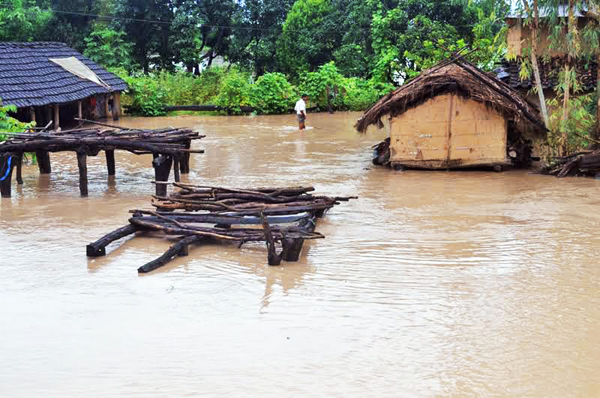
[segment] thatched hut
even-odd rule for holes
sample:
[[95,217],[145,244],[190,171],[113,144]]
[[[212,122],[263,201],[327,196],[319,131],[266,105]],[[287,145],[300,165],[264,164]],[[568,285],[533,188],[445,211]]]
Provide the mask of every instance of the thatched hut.
[[120,114],[120,94],[127,89],[126,83],[121,79],[82,55],[65,44],[54,42],[0,42],[0,102],[5,105],[15,105],[18,110],[16,117],[23,121],[36,121],[38,125],[46,125],[49,121],[53,121],[53,129],[60,127],[60,121],[69,121],[75,117],[100,118],[112,116],[116,121]]
[[356,128],[364,133],[369,125],[375,124],[383,128],[382,117],[388,114],[390,121],[389,162],[392,167],[407,167],[433,169],[441,169],[480,166],[502,166],[512,164],[507,149],[509,140],[517,142],[524,132],[542,133],[546,130],[537,109],[517,92],[494,76],[484,72],[462,59],[455,59],[442,62],[386,96],[369,109],[357,123]]

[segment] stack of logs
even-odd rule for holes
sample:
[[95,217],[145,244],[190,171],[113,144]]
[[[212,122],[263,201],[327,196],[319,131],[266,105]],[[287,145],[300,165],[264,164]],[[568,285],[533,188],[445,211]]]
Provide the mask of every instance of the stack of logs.
[[555,158],[551,165],[550,165],[542,171],[548,174],[554,175],[560,178],[568,176],[594,176],[600,173],[600,150],[594,151],[584,151],[568,156]]
[[[174,183],[180,190],[167,197],[155,196],[153,201],[156,211],[142,210],[131,210],[132,215],[128,225],[110,233],[97,241],[87,246],[87,255],[91,257],[103,256],[107,245],[114,241],[137,232],[158,232],[168,236],[179,237],[179,241],[167,250],[162,256],[139,268],[138,273],[150,272],[164,265],[177,256],[184,256],[188,254],[188,246],[192,244],[216,242],[234,242],[240,246],[247,242],[265,241],[268,249],[268,265],[278,265],[283,261],[297,261],[305,240],[325,238],[315,230],[317,219],[322,217],[327,210],[343,201],[347,201],[355,197],[332,197],[312,195],[313,187],[234,189],[215,187],[197,186],[186,184]],[[277,252],[277,242],[281,247],[281,252]],[[239,226],[255,225],[253,228]]]
[[[203,153],[203,150],[191,150],[191,141],[205,137],[189,129],[129,130],[117,128],[86,128],[57,132],[34,132],[13,134],[10,139],[0,144],[0,169],[7,175],[0,185],[3,197],[10,197],[12,170],[16,166],[18,185],[23,183],[21,169],[23,154],[27,152],[35,152],[41,174],[51,174],[50,152],[73,151],[77,154],[79,173],[80,192],[82,196],[88,196],[87,169],[87,156],[96,156],[101,151],[105,152],[109,177],[115,175],[115,150],[124,150],[138,155],[153,154],[156,181],[167,181],[173,164],[176,181],[179,181],[180,173],[189,173],[189,163],[190,153]],[[157,195],[166,195],[166,185],[157,185]]]

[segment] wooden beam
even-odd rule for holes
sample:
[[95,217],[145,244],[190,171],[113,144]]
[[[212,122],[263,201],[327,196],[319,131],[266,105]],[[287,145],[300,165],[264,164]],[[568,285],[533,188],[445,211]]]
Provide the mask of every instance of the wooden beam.
[[113,107],[112,111],[113,115],[113,120],[119,120],[120,114],[120,106],[121,108],[120,101],[120,92],[114,92],[113,95]]
[[34,106],[29,108],[30,117],[30,121],[32,122],[36,122],[36,115]]
[[82,101],[78,101],[77,104],[78,102],[78,117],[81,118],[83,117],[82,110]]
[[50,123],[52,120],[52,110],[50,105],[45,107],[45,114],[46,120],[43,122],[46,124]]
[[106,255],[106,251],[105,248],[111,243],[116,240],[120,239],[124,237],[132,234],[136,232],[136,227],[130,224],[108,234],[97,241],[92,243],[88,244],[86,248],[86,253],[88,257],[98,257]]
[[104,109],[105,113],[103,116],[106,118],[108,118],[110,113],[109,110],[109,106],[110,94],[106,94],[105,97]]

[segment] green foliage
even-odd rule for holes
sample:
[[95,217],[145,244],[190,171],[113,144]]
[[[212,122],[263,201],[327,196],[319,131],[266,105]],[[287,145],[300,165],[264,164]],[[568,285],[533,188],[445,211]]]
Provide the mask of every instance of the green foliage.
[[31,41],[37,39],[45,29],[53,15],[49,11],[44,11],[37,5],[35,0],[4,0],[0,9],[0,41]]
[[29,123],[23,123],[14,118],[9,115],[9,113],[18,111],[15,105],[9,105],[1,106],[1,99],[0,101],[0,141],[5,141],[8,137],[8,135],[3,133],[23,132],[30,128],[35,126],[35,122]]
[[297,90],[289,83],[283,74],[279,73],[267,73],[259,78],[252,86],[251,91],[251,103],[258,113],[270,114],[285,113],[292,109],[298,96]]
[[230,108],[236,108],[240,106],[250,106],[250,98],[251,88],[248,74],[239,71],[235,68],[232,68],[221,83],[219,95],[215,98],[215,105]]
[[319,67],[316,72],[308,72],[301,77],[301,82],[300,86],[303,92],[308,93],[311,98],[311,102],[321,108],[325,108],[330,105],[338,107],[343,104],[342,97],[340,89],[344,87],[345,79],[337,69],[335,62],[332,61]]
[[358,78],[345,79],[344,86],[344,90],[345,94],[343,98],[344,107],[352,111],[363,111],[369,108],[382,97],[390,93],[394,88],[393,84],[380,82],[374,79],[366,80]]
[[[559,154],[559,148],[565,148],[567,153],[572,153],[579,150],[587,148],[590,143],[590,133],[594,125],[595,119],[595,112],[596,94],[583,94],[582,89],[575,78],[575,71],[571,70],[570,82],[576,82],[571,86],[572,94],[568,103],[567,110],[567,119],[563,122],[563,96],[566,89],[564,71],[560,73],[559,79],[562,83],[556,87],[556,96],[546,102],[551,110],[549,117],[550,126],[549,124],[548,144],[551,157]],[[567,132],[566,136],[567,142],[564,142],[564,137],[563,132]]]
[[123,68],[130,71],[133,67],[132,62],[132,52],[133,44],[125,41],[124,38],[127,35],[122,31],[117,31],[104,25],[96,25],[94,29],[89,36],[85,38],[86,47],[84,55],[103,66],[109,68]]
[[152,116],[160,116],[165,114],[164,107],[166,104],[166,89],[161,83],[160,75],[141,75],[133,76],[121,75],[128,84],[128,89],[123,99],[123,106],[131,113],[135,115]]

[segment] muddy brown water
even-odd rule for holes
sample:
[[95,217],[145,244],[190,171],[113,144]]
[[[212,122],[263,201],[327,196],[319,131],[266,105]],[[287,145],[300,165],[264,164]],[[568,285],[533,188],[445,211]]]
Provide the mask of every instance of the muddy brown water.
[[298,133],[292,116],[262,117],[224,117],[124,118],[121,125],[139,127],[192,126],[209,137],[194,144],[207,152],[192,158],[191,183],[237,186],[312,184],[322,193],[360,196],[359,200],[337,206],[316,228],[328,238],[306,244],[300,262],[268,268],[263,245],[199,247],[157,272],[138,277],[136,268],[162,254],[170,242],[142,237],[110,246],[106,258],[87,259],[84,245],[126,223],[129,208],[146,208],[152,193],[150,157],[117,153],[117,180],[108,184],[103,158],[90,159],[90,198],[78,197],[78,174],[74,154],[52,155],[53,175],[41,178],[33,165],[24,170],[24,184],[0,204],[0,397],[182,397],[187,396],[272,397],[600,397],[600,241],[599,182],[589,179],[558,179],[521,172],[397,172],[370,166],[370,147],[385,137],[385,130],[358,136],[351,127],[359,114],[321,114],[308,117],[312,129]]

